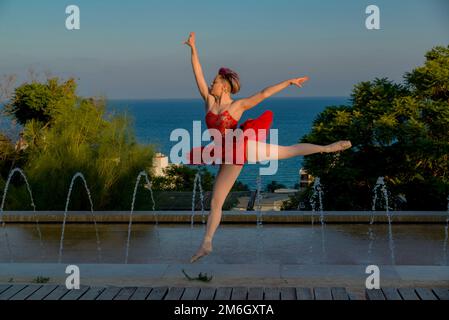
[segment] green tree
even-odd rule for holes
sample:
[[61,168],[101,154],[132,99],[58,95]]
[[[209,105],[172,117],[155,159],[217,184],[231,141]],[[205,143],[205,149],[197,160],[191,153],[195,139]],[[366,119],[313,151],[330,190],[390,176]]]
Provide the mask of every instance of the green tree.
[[[328,107],[315,119],[311,132],[302,138],[301,142],[325,144],[342,139],[350,139],[353,143],[353,148],[338,154],[313,155],[305,158],[304,166],[309,173],[320,178],[326,193],[324,204],[326,210],[371,210],[372,191],[379,176],[384,176],[391,195],[390,203],[394,206],[397,195],[404,195],[407,201],[405,210],[445,210],[449,187],[449,47],[436,47],[427,53],[424,65],[406,74],[404,84],[396,84],[386,79],[378,79],[358,84],[354,87],[351,101],[353,105]],[[299,201],[307,201],[310,189],[294,198],[285,206],[289,209],[296,208]]]
[[47,79],[47,83],[31,82],[33,83],[26,83],[16,88],[10,102],[5,105],[5,112],[9,115],[13,116],[21,125],[25,125],[29,121],[34,120],[39,122],[44,126],[50,125],[52,120],[68,105],[72,105],[77,101],[76,90],[76,82],[72,78],[61,84],[58,78]]
[[[29,146],[23,151],[26,162],[23,168],[29,179],[38,210],[63,210],[72,176],[79,171],[85,176],[92,195],[95,210],[129,210],[136,177],[143,170],[151,174],[153,154],[152,146],[137,144],[132,127],[132,119],[126,115],[106,115],[106,104],[104,100],[86,99],[74,95],[76,84],[70,80],[60,84],[51,78],[46,84],[37,83],[25,84],[17,88],[14,95],[13,110],[12,115],[24,124],[24,136]],[[88,198],[81,179],[74,184],[69,210],[90,210]],[[18,202],[14,196],[8,194],[6,210],[29,209],[25,204],[29,203],[28,195],[22,192],[23,198]]]

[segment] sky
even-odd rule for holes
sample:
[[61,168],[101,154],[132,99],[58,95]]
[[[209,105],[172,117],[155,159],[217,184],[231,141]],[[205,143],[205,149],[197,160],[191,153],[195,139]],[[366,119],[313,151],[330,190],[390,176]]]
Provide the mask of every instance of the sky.
[[[275,95],[279,97],[318,96],[348,96],[356,83],[380,77],[386,77],[401,82],[403,74],[422,64],[425,52],[437,45],[449,45],[449,0],[323,0],[319,1],[289,0],[148,0],[110,1],[96,0],[0,0],[0,75],[17,74],[19,81],[25,81],[30,68],[41,74],[48,72],[55,76],[78,79],[78,94],[85,96],[105,96],[110,99],[142,99],[199,98],[190,61],[190,50],[184,43],[190,31],[196,31],[198,51],[206,80],[210,84],[220,67],[225,66],[239,72],[243,88],[236,97],[249,96],[269,86],[294,77],[309,76],[310,80],[302,89],[291,87]],[[80,30],[66,30],[65,23],[67,16],[65,10],[68,5],[77,5],[80,9]],[[367,5],[377,5],[380,10],[380,30],[368,30],[365,26]]]

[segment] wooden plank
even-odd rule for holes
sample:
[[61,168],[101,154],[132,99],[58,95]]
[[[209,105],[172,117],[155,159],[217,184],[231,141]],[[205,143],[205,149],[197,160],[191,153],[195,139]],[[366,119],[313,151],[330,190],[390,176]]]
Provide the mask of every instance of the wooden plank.
[[200,290],[200,288],[196,287],[186,287],[183,294],[181,300],[197,300]]
[[264,289],[264,300],[280,300],[280,292],[279,288],[268,288],[268,287]]
[[146,299],[147,300],[163,300],[164,297],[168,291],[168,287],[155,287],[151,292]]
[[170,287],[167,294],[164,299],[165,300],[180,300],[181,297],[185,289],[184,288],[176,287]]
[[435,293],[439,300],[449,300],[449,289],[443,288],[435,288],[431,290]]
[[331,288],[331,293],[334,301],[335,300],[349,300],[349,296],[345,288],[341,287],[334,287],[336,288]]
[[16,294],[27,287],[27,285],[21,284],[16,284],[11,286],[0,294],[0,300],[8,300]]
[[79,300],[96,300],[96,298],[107,288],[103,287],[90,287],[86,293],[81,296]]
[[0,294],[5,291],[13,285],[10,284],[0,284]]
[[138,287],[132,296],[131,296],[130,300],[146,300],[146,299],[151,292],[152,290],[152,288],[148,287],[139,287],[139,289]]
[[393,288],[382,288],[382,291],[384,295],[386,300],[402,300],[402,298],[398,292],[397,289]]
[[264,289],[261,287],[251,287],[249,288],[248,289],[248,300],[263,300],[264,294]]
[[69,291],[66,287],[66,286],[59,285],[59,286],[43,299],[44,300],[60,300],[63,296],[69,292]]
[[103,291],[102,291],[98,297],[97,296],[96,300],[107,300],[105,301],[113,300],[116,295],[120,292],[121,288],[119,287],[108,287]]
[[36,284],[32,284],[30,285],[29,285],[10,298],[9,300],[26,300],[26,298],[27,298],[43,286],[41,285]]
[[280,290],[280,299],[283,300],[297,300],[296,293],[296,289],[291,287],[282,287]]
[[330,288],[322,287],[317,287],[319,288],[314,288],[315,300],[332,300],[332,296]]
[[134,293],[136,291],[137,287],[123,287],[114,299],[115,300],[130,300],[131,297]]
[[353,300],[357,301],[359,300],[363,300],[363,298],[358,295],[354,293],[348,292],[348,294],[349,300]]
[[245,287],[235,287],[232,289],[231,300],[246,300],[247,298],[247,288]]
[[71,301],[81,299],[79,298],[89,290],[89,286],[80,286],[80,289],[73,289],[69,290],[69,292],[60,299],[63,300],[69,300]]
[[419,298],[413,288],[399,288],[398,290],[400,295],[402,296],[403,300],[419,300]]
[[38,300],[36,301],[42,300],[58,287],[58,285],[43,285],[39,290],[35,292],[30,296],[25,300]]
[[438,299],[432,291],[431,289],[423,288],[417,288],[415,290],[421,300],[438,300]]
[[298,301],[299,300],[314,300],[314,296],[312,290],[309,288],[296,288],[296,293]]
[[367,300],[386,300],[386,298],[383,293],[381,289],[366,289],[365,291]]
[[205,287],[200,289],[200,293],[197,300],[214,300],[214,296],[215,296],[216,289],[211,287]]
[[215,299],[216,300],[230,300],[232,292],[232,288],[230,287],[219,287],[216,292]]

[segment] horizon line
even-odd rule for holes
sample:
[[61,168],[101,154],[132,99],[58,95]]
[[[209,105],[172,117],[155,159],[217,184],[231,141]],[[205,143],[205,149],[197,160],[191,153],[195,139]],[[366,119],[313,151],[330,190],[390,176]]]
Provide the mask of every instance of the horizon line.
[[[104,99],[109,100],[131,100],[136,101],[163,100],[204,100],[200,97],[194,98],[195,97],[168,98],[170,97],[158,98],[107,98],[107,97]],[[311,96],[283,97],[270,97],[265,100],[272,99],[291,99],[312,98],[350,98],[350,96],[338,95],[332,95],[328,96]],[[242,99],[244,98],[237,98],[233,100],[237,100]]]

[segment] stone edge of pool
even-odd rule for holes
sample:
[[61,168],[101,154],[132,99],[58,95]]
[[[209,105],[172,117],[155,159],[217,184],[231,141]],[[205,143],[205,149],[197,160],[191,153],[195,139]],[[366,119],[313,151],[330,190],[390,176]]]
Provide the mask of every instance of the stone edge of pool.
[[[378,211],[374,212],[368,211],[323,211],[325,223],[369,223],[373,214],[374,216],[374,223],[388,223],[388,218],[386,212]],[[320,223],[320,213],[309,211],[261,211],[261,219],[263,223],[272,224],[282,223],[287,224],[309,224],[313,222]],[[192,211],[134,211],[132,217],[133,223],[183,223],[191,223],[192,215]],[[6,223],[36,223],[36,218],[41,223],[63,223],[64,211],[3,211],[3,218]],[[390,211],[392,223],[447,223],[449,217],[449,213],[445,211]],[[227,223],[255,224],[257,221],[257,211],[223,211],[222,222]],[[130,211],[94,211],[95,219],[97,223],[129,223],[130,217]],[[77,211],[67,213],[67,223],[91,223],[93,220],[91,211]],[[194,216],[194,223],[201,223],[203,215],[201,211],[195,211]],[[204,211],[205,218],[207,218],[208,211]]]
[[[224,286],[231,285],[252,286],[256,285],[271,286],[331,286],[364,287],[367,276],[365,265],[318,265],[248,264],[135,264],[78,264],[82,285],[93,285],[104,284],[122,286],[136,285],[141,286],[169,285],[174,286]],[[449,266],[386,265],[380,266],[381,286],[393,286],[397,287],[416,286],[449,287]],[[66,270],[67,264],[47,263],[1,263],[0,268],[0,283],[7,283],[12,279],[14,283],[30,283],[37,277],[50,277],[49,283],[64,284],[67,277]],[[190,281],[186,279],[182,272],[183,268],[191,276],[195,276],[200,272],[213,276],[212,282]]]

